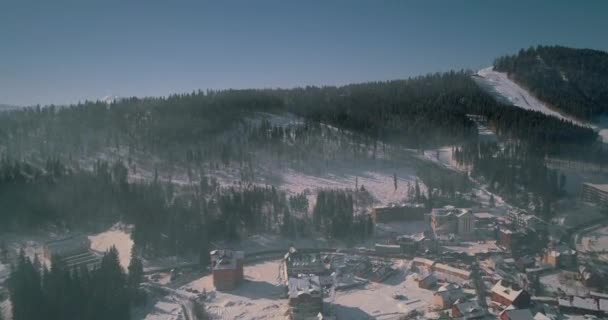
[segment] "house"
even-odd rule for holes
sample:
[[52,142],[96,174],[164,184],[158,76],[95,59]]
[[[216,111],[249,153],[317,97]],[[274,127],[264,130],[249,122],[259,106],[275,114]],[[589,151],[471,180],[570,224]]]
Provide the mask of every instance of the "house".
[[235,288],[244,278],[244,271],[243,267],[244,259],[244,253],[241,251],[235,251],[225,249],[221,250],[215,250],[210,252],[212,273],[213,277],[213,283],[217,290],[230,290]]
[[473,237],[475,230],[476,218],[470,209],[460,208],[456,208],[452,206],[447,206],[440,208],[433,208],[430,215],[430,222],[432,230],[436,235],[457,234],[464,238],[469,238]]
[[433,304],[441,310],[449,308],[459,299],[466,297],[461,287],[452,284],[448,284],[439,288],[434,294],[433,300]]
[[377,253],[389,255],[397,255],[402,253],[402,250],[400,245],[382,244],[377,244],[379,243],[375,244],[375,250]]
[[457,302],[453,304],[452,309],[452,319],[460,319],[467,320],[482,319],[486,316],[486,312],[479,304],[475,299],[471,301]]
[[300,274],[324,275],[329,274],[329,265],[323,261],[323,260],[319,252],[302,252],[293,247],[290,247],[288,252],[284,256],[282,266],[282,275],[283,279],[287,279],[298,276]]
[[600,267],[594,264],[590,264],[588,265],[579,265],[578,270],[577,279],[581,281],[584,285],[588,287],[599,288],[603,288],[606,284],[608,277]]
[[90,249],[90,241],[87,236],[81,235],[76,235],[68,237],[59,239],[46,242],[44,245],[43,252],[45,259],[51,260],[53,256],[57,256],[66,257],[84,253],[88,252]]
[[524,309],[529,307],[531,298],[529,294],[526,290],[522,289],[515,285],[513,285],[504,280],[500,280],[495,284],[491,290],[491,300],[496,303],[507,307],[513,305],[517,309]]
[[543,262],[555,268],[573,268],[576,264],[576,258],[577,252],[567,247],[568,246],[556,246],[547,250],[543,256]]
[[423,233],[413,235],[404,235],[396,237],[396,242],[401,248],[401,252],[408,254],[415,254],[416,252],[431,251],[436,250],[435,241],[428,237]]
[[507,308],[500,313],[498,318],[501,320],[534,320],[534,317],[532,313],[529,309],[523,309]]
[[44,244],[43,254],[46,259],[51,260],[56,258],[61,259],[66,266],[71,270],[78,270],[85,268],[89,271],[95,270],[99,268],[101,264],[102,257],[100,254],[93,252],[90,248],[90,240],[85,235],[76,235],[65,238],[49,241]]
[[602,184],[582,183],[581,198],[584,201],[593,203],[597,204],[601,206],[608,206],[608,184]]
[[558,303],[560,312],[564,313],[585,314],[583,315],[590,314],[598,316],[604,316],[606,312],[600,309],[600,300],[592,298],[588,298],[575,296],[568,296],[570,297],[558,298]]
[[462,284],[463,283],[471,279],[471,271],[461,269],[450,266],[446,264],[437,263],[433,265],[433,270],[437,279],[444,281]]
[[476,217],[471,210],[464,210],[456,215],[457,219],[457,234],[461,237],[467,239],[473,238],[476,230],[475,225],[476,227]]
[[429,290],[435,287],[437,283],[437,279],[434,275],[433,273],[430,273],[418,280],[418,287],[421,288]]
[[290,319],[297,320],[304,320],[317,319],[317,316],[322,313],[323,303],[323,293],[318,276],[312,275],[307,276],[293,277],[288,279],[288,297],[289,313]]
[[527,214],[525,211],[517,209],[512,209],[507,213],[506,217],[506,221],[516,230],[530,230],[537,231],[541,229],[544,229],[547,225],[543,220],[534,215]]
[[408,204],[388,206],[389,207],[378,207],[372,208],[371,213],[372,218],[375,223],[384,223],[396,221],[409,221],[424,220],[424,216],[425,210],[424,205],[420,204],[412,204],[408,203]]
[[426,258],[416,257],[415,257],[412,262],[412,267],[414,267],[420,271],[421,272],[427,272],[427,273],[431,272],[433,267],[435,263],[435,261]]

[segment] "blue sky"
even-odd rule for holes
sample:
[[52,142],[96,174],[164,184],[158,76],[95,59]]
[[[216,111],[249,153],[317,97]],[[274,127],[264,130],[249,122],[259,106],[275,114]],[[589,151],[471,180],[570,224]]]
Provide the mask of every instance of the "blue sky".
[[382,1],[378,0],[234,1],[130,1],[0,0],[0,103],[25,105],[70,103],[112,95],[123,96],[155,96],[206,88],[289,87],[305,85],[341,84],[356,82],[395,79],[432,72],[464,68],[479,68],[490,65],[495,57],[537,44],[555,44],[608,50],[608,1],[459,1]]

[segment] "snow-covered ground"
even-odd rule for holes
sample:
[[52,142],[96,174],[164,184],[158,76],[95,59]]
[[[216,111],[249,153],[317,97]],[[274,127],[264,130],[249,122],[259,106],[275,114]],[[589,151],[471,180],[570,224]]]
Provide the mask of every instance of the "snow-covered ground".
[[510,79],[506,73],[500,72],[493,70],[493,67],[488,67],[478,71],[478,79],[491,88],[498,94],[505,98],[514,105],[526,109],[536,111],[565,120],[571,121],[582,126],[588,126],[588,124],[581,122],[566,115],[564,115],[550,108],[544,103],[535,97],[526,90]]
[[[411,274],[401,269],[399,273],[389,278],[384,283],[369,283],[364,287],[346,291],[337,291],[334,303],[334,309],[338,319],[387,319],[394,318],[398,315],[405,315],[414,310],[422,312],[427,312],[433,303],[433,290],[429,290],[418,288],[418,284],[415,280],[417,274]],[[405,296],[405,300],[395,300],[393,296],[396,292]]]
[[476,75],[479,77],[472,78],[483,87],[489,89],[493,93],[498,95],[514,105],[522,108],[541,112],[548,115],[572,122],[578,125],[588,127],[596,130],[603,141],[608,144],[608,129],[598,127],[597,125],[582,121],[566,114],[564,114],[552,109],[545,103],[541,101],[525,89],[510,79],[506,73],[495,71],[492,66],[479,70]]
[[[369,171],[362,171],[358,174],[345,172],[344,174],[335,171],[331,171],[324,175],[314,175],[288,170],[284,173],[283,177],[284,183],[280,186],[284,189],[292,193],[298,193],[308,190],[315,191],[328,188],[337,189],[354,189],[357,184],[357,179],[359,188],[362,186],[374,196],[381,204],[386,205],[390,203],[400,203],[407,199],[407,184],[414,186],[416,180],[415,171],[411,168],[397,168],[392,170],[379,168],[369,168]],[[394,178],[393,174],[397,175],[397,183],[398,187],[395,191],[394,184]],[[424,193],[426,189],[420,181],[421,189]]]
[[589,293],[589,289],[583,285],[580,281],[576,280],[576,273],[572,272],[564,271],[557,271],[557,272],[541,276],[540,279],[541,284],[544,286],[545,291],[552,293],[557,293],[559,289],[563,291],[569,295],[584,296]]
[[474,255],[479,253],[496,252],[503,252],[500,248],[496,246],[496,241],[486,241],[481,243],[473,242],[464,242],[457,245],[451,246],[445,246],[444,248],[448,251],[463,253],[466,253],[470,255]]
[[129,227],[121,224],[116,224],[108,230],[98,234],[90,236],[88,237],[91,241],[91,249],[100,252],[105,252],[113,246],[118,250],[121,266],[126,269],[129,265],[131,254],[131,250],[133,245],[133,241],[130,236]]
[[584,233],[577,241],[576,245],[578,250],[582,252],[594,252],[598,253],[598,258],[608,262],[608,226],[601,226],[599,227],[590,229],[589,233]]
[[201,292],[205,291],[211,296],[206,303],[206,307],[209,313],[216,319],[226,320],[231,319],[285,319],[285,314],[287,311],[287,299],[284,299],[285,289],[279,285],[278,278],[280,261],[276,260],[250,265],[246,265],[244,269],[245,277],[246,281],[234,290],[223,292],[216,291],[213,285],[212,276],[209,275],[196,280],[179,289],[193,288]]
[[0,283],[3,283],[8,277],[10,273],[10,269],[8,265],[0,263]]

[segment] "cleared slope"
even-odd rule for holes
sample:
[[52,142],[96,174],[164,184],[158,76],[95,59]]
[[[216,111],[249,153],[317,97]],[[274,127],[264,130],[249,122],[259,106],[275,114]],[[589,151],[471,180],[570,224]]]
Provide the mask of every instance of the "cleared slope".
[[590,123],[579,120],[569,115],[563,114],[548,107],[547,104],[541,101],[524,88],[510,79],[506,73],[495,71],[493,67],[488,67],[478,71],[473,78],[481,87],[487,90],[500,100],[525,109],[542,112],[544,114],[568,121],[570,121],[578,125],[591,128],[598,131],[604,142],[608,143],[608,129],[602,128]]

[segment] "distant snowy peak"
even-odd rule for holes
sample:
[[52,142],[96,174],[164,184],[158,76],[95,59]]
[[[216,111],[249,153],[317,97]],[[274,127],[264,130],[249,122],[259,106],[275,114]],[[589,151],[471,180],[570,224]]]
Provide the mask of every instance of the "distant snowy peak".
[[114,103],[115,102],[121,99],[118,96],[108,95],[104,97],[101,100],[99,100],[108,104]]

